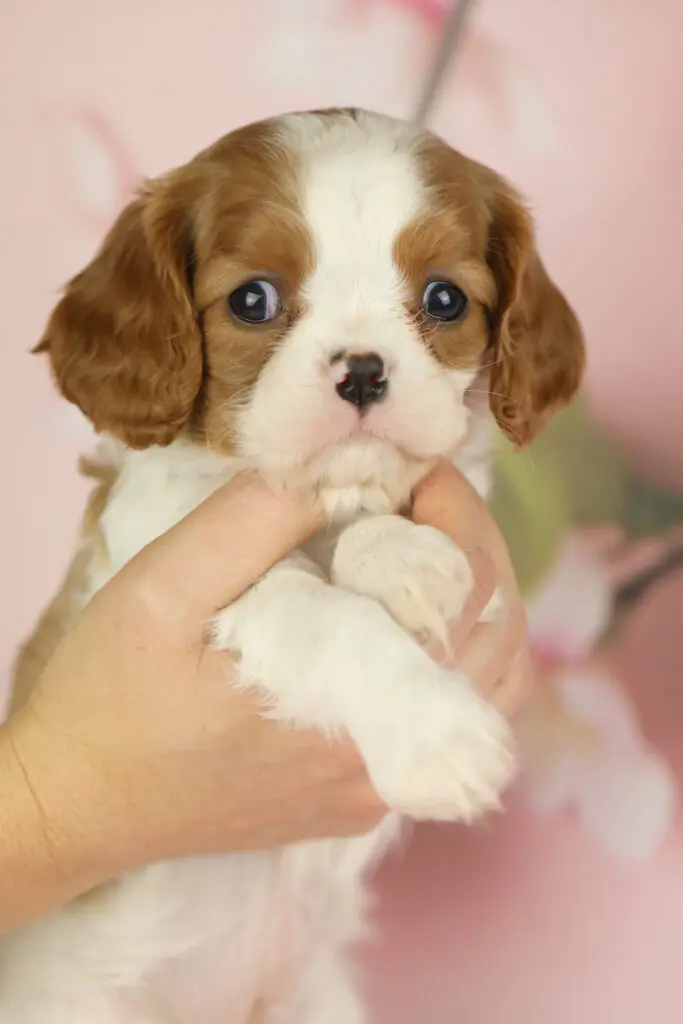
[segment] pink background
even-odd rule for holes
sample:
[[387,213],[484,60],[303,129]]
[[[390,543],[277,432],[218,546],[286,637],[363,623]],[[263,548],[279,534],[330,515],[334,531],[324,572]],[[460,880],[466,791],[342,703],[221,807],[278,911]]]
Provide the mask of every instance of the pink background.
[[[56,584],[71,542],[84,491],[74,472],[76,453],[88,445],[88,432],[54,397],[42,362],[28,357],[60,284],[86,261],[137,173],[157,174],[239,123],[286,108],[358,103],[400,114],[409,112],[438,20],[440,0],[248,0],[193,0],[120,0],[114,5],[73,0],[12,0],[4,5],[0,46],[1,227],[0,472],[7,485],[0,511],[2,544],[0,670],[6,676],[17,643]],[[682,6],[667,0],[613,3],[488,0],[479,5],[467,50],[441,102],[436,126],[461,148],[507,172],[534,201],[546,260],[582,315],[590,346],[589,393],[595,409],[645,471],[674,488],[683,489],[683,295],[679,236],[683,225],[683,76],[681,72]],[[570,821],[537,818],[516,806],[508,816],[475,830],[425,829],[386,865],[381,877],[380,938],[368,958],[368,982],[384,1024],[429,1020],[433,1024],[598,1024],[614,1018],[625,1024],[675,1024],[683,1013],[683,830],[679,827],[660,851],[637,868],[617,863]],[[621,672],[639,701],[647,733],[683,776],[681,580],[679,576],[654,591],[620,645]]]

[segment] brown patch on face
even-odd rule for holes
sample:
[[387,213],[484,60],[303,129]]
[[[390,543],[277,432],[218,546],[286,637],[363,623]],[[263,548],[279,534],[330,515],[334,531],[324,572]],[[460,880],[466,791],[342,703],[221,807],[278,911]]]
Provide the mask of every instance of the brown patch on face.
[[[583,338],[575,314],[547,274],[536,251],[532,221],[517,193],[497,174],[458,153],[434,136],[421,140],[417,152],[426,190],[424,215],[406,228],[396,242],[395,258],[415,297],[409,308],[429,348],[446,367],[462,369],[490,368],[491,408],[501,428],[520,446],[530,442],[553,411],[569,401],[579,386],[584,362]],[[426,281],[447,280],[465,291],[469,308],[458,323],[437,323],[422,312],[420,301]]]
[[[206,211],[199,226],[196,247],[198,269],[195,281],[195,298],[204,333],[204,382],[191,425],[193,434],[206,440],[210,445],[232,450],[234,415],[244,403],[274,349],[302,313],[300,290],[313,265],[312,243],[299,209],[296,167],[293,156],[279,143],[271,125],[264,136],[246,138],[238,148],[232,135],[212,149],[229,171],[230,181],[211,209]],[[259,279],[276,287],[283,311],[269,323],[253,325],[240,322],[229,310],[227,299],[237,287]]]
[[[231,417],[238,401],[248,393],[276,344],[299,313],[298,291],[312,264],[311,244],[298,210],[297,179],[293,158],[277,138],[277,122],[264,122],[232,132],[178,170],[148,184],[117,220],[91,264],[71,282],[51,317],[37,351],[48,351],[61,393],[81,408],[98,430],[109,432],[135,448],[168,444],[185,429],[213,444],[230,447]],[[269,324],[244,325],[231,314],[226,300],[234,289],[255,278],[270,281],[281,294],[283,312]]]
[[[394,258],[409,286],[413,298],[408,306],[426,344],[442,364],[452,369],[477,369],[489,342],[487,311],[495,301],[496,291],[494,279],[485,257],[486,235],[477,189],[470,162],[437,139],[430,137],[421,143],[417,154],[426,188],[424,213],[407,226],[396,240]],[[462,319],[454,323],[438,322],[428,317],[422,310],[422,297],[425,287],[431,281],[447,281],[461,289],[467,297],[468,307]]]

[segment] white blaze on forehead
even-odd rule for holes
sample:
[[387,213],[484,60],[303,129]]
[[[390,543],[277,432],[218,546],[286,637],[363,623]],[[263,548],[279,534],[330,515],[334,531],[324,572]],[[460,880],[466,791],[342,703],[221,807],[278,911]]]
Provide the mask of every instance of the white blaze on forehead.
[[[275,481],[319,494],[328,512],[355,514],[360,507],[382,513],[398,507],[433,458],[452,453],[465,435],[468,420],[463,395],[472,375],[447,372],[430,353],[405,305],[414,288],[393,260],[397,241],[409,223],[428,213],[427,188],[423,180],[416,133],[403,123],[380,115],[335,113],[286,115],[278,120],[276,130],[296,169],[299,205],[313,248],[313,267],[300,289],[304,307],[272,354],[237,422],[241,456]],[[385,400],[368,411],[360,428],[357,410],[338,396],[336,386],[348,370],[343,354],[372,350],[380,356],[389,385]]]
[[405,285],[393,259],[394,244],[401,231],[422,210],[425,191],[414,149],[415,135],[405,123],[380,115],[359,113],[355,118],[342,113],[318,115],[286,115],[279,124],[283,139],[297,156],[302,209],[315,249],[315,269],[304,286],[304,296],[313,307],[323,301],[329,314],[333,310],[348,314],[378,311],[406,300]]

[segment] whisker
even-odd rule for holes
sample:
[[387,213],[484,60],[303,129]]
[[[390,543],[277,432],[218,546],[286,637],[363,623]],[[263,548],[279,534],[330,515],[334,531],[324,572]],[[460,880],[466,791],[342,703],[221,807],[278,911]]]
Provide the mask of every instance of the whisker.
[[492,368],[499,365],[506,360],[512,357],[515,354],[512,352],[505,352],[502,356],[498,356],[491,362],[487,364],[483,364],[479,367],[479,371],[481,371]]
[[[490,422],[491,416],[490,411],[473,408],[468,408],[468,412],[471,417],[476,420],[487,423]],[[522,447],[521,439],[515,431],[509,429],[504,433],[521,449]],[[535,472],[535,464],[532,457],[531,465]]]
[[499,397],[511,402],[516,405],[518,404],[514,398],[508,394],[482,389],[467,388],[467,392],[473,394],[481,394],[483,395]]

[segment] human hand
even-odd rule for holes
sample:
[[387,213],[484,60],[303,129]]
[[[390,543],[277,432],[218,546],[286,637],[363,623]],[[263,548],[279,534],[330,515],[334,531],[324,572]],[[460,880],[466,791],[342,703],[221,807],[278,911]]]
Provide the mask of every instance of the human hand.
[[[500,531],[487,506],[460,472],[449,463],[443,462],[417,486],[414,492],[412,514],[415,522],[435,527],[450,537],[467,556],[474,579],[472,590],[463,610],[449,636],[448,666],[460,669],[470,680],[479,692],[507,717],[512,718],[524,705],[533,688],[533,673],[527,641],[526,615],[507,547]],[[478,621],[495,591],[500,600],[495,616],[488,622]]]
[[[29,795],[35,829],[21,837],[23,864],[36,842],[42,888],[32,884],[29,897],[14,885],[15,921],[47,910],[139,864],[198,853],[263,848],[316,837],[366,832],[386,810],[370,786],[360,757],[350,741],[331,742],[315,732],[293,732],[259,716],[257,699],[227,686],[234,664],[229,654],[206,650],[202,625],[320,526],[311,512],[288,497],[273,494],[252,477],[242,477],[220,491],[174,529],[147,548],[94,598],[58,649],[26,705],[3,727],[0,763]],[[442,466],[415,490],[414,519],[444,530],[471,558],[476,586],[452,638],[458,666],[503,713],[512,715],[523,698],[530,678],[524,642],[524,617],[507,553],[489,512],[458,473]],[[493,624],[476,623],[495,587],[502,587],[506,614]],[[12,908],[3,900],[11,924]]]
[[234,664],[231,655],[206,648],[203,625],[321,525],[311,512],[292,498],[274,494],[255,478],[245,475],[222,489],[176,527],[144,550],[92,599],[58,648],[29,699],[0,732],[0,770],[26,789],[35,812],[24,827],[22,860],[38,857],[40,882],[28,894],[8,893],[3,913],[11,914],[7,900],[23,900],[14,917],[31,916],[30,898],[38,914],[143,863],[200,853],[264,848],[305,839],[367,831],[386,811],[369,784],[361,759],[350,742],[331,743],[317,732],[294,732],[258,715],[258,699],[229,686]]

